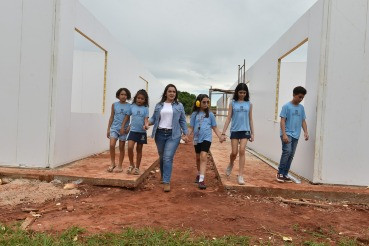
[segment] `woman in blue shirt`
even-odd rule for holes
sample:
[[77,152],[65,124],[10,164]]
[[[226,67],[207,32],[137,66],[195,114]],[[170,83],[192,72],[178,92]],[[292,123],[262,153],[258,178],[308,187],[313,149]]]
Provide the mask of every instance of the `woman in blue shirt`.
[[232,121],[230,130],[231,134],[230,138],[231,140],[232,151],[230,155],[230,162],[226,170],[226,175],[230,176],[236,157],[239,152],[239,169],[238,182],[241,186],[245,184],[243,174],[245,163],[245,152],[246,146],[248,139],[250,142],[254,141],[254,131],[252,113],[252,105],[249,100],[249,91],[247,86],[244,82],[237,85],[234,93],[232,102],[229,106],[227,119],[223,128],[222,135],[224,135],[229,125],[230,121]]
[[176,86],[172,84],[168,84],[165,88],[160,102],[156,104],[154,112],[152,116],[149,120],[150,125],[154,125],[151,137],[155,139],[160,160],[160,165],[161,179],[164,186],[164,192],[170,192],[170,185],[174,155],[180,142],[181,136],[183,140],[187,142],[188,140],[187,134],[188,132],[185,113],[183,105],[178,100],[178,94]]

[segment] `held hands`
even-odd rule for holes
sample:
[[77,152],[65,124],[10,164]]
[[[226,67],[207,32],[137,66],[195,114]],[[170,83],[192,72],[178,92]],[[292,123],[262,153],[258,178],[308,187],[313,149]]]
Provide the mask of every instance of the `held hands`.
[[226,141],[226,135],[225,134],[221,134],[221,136],[219,138],[220,143],[224,143],[222,142]]
[[185,140],[185,143],[188,143],[189,141],[189,139],[187,135],[182,135],[181,138],[184,142]]
[[309,134],[308,133],[304,133],[305,142],[306,140],[307,142],[309,138]]
[[145,131],[149,129],[150,128],[149,124],[145,124],[143,127],[143,128]]

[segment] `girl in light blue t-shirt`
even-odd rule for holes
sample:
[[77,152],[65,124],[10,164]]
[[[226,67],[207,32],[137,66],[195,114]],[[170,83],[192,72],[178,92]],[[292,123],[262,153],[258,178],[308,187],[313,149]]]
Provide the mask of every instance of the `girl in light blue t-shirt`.
[[[131,105],[131,107],[124,120],[123,121],[123,125],[131,119],[129,130],[127,128],[126,133],[128,133],[127,139],[128,143],[128,154],[130,165],[127,170],[127,174],[139,175],[140,173],[139,167],[141,162],[142,154],[143,144],[147,144],[147,135],[146,130],[149,129],[149,123],[148,119],[149,115],[148,105],[149,99],[146,90],[140,89],[136,94]],[[136,144],[136,166],[133,161],[134,155],[133,150]]]
[[[116,93],[116,98],[120,100],[112,104],[111,110],[111,114],[109,120],[107,132],[107,136],[110,140],[110,150],[111,164],[106,171],[113,172],[116,166],[115,161],[115,148],[117,140],[119,139],[119,149],[120,153],[118,165],[117,172],[122,172],[122,165],[125,155],[125,148],[126,134],[120,132],[122,125],[123,120],[130,108],[130,104],[126,101],[131,99],[131,95],[130,91],[126,88],[120,88]],[[123,129],[127,129],[128,125],[128,121],[127,124],[123,125]]]
[[214,114],[211,112],[209,112],[210,102],[209,97],[205,94],[199,94],[193,106],[193,112],[190,119],[189,136],[193,131],[194,135],[193,139],[196,156],[196,161],[198,174],[196,178],[196,183],[198,183],[199,189],[206,189],[206,186],[204,182],[204,178],[206,169],[207,158],[207,154],[210,148],[212,140],[212,129],[218,137],[221,143],[225,140],[218,129],[216,123]]
[[222,133],[224,135],[231,121],[230,137],[231,141],[232,151],[230,155],[230,162],[226,169],[226,175],[230,176],[236,157],[239,152],[239,168],[238,183],[243,186],[245,183],[243,176],[243,174],[245,163],[245,150],[248,139],[250,142],[254,141],[254,131],[252,113],[252,105],[249,100],[249,91],[247,86],[244,82],[237,85],[234,93],[232,102],[229,106],[227,119],[224,126]]

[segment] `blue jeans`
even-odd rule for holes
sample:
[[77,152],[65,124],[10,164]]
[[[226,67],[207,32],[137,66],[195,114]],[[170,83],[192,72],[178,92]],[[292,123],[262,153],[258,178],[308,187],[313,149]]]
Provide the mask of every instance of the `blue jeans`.
[[181,138],[172,139],[172,131],[158,129],[155,134],[155,140],[160,160],[160,167],[161,175],[163,182],[169,184],[171,179],[172,170],[173,162],[174,155],[178,147]]
[[289,141],[288,143],[284,143],[282,137],[281,135],[282,145],[282,153],[280,162],[278,170],[278,174],[283,174],[281,175],[287,176],[294,156],[298,142],[298,139],[296,139],[290,136],[288,136]]

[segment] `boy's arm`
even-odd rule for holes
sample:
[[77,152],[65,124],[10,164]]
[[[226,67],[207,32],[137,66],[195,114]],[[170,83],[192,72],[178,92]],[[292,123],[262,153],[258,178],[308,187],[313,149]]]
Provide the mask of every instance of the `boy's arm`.
[[114,104],[112,104],[111,110],[111,114],[109,119],[107,131],[107,138],[110,138],[110,128],[112,124],[114,116]]
[[223,128],[222,135],[226,136],[225,135],[225,133],[228,127],[232,117],[232,104],[230,104],[228,108],[228,113],[226,121]]
[[306,141],[309,139],[309,134],[308,133],[306,120],[304,119],[302,122],[302,126],[304,133],[304,137]]
[[285,122],[286,118],[282,117],[281,118],[280,125],[282,133],[282,140],[284,143],[288,143],[289,141],[288,136],[286,134],[285,126]]

